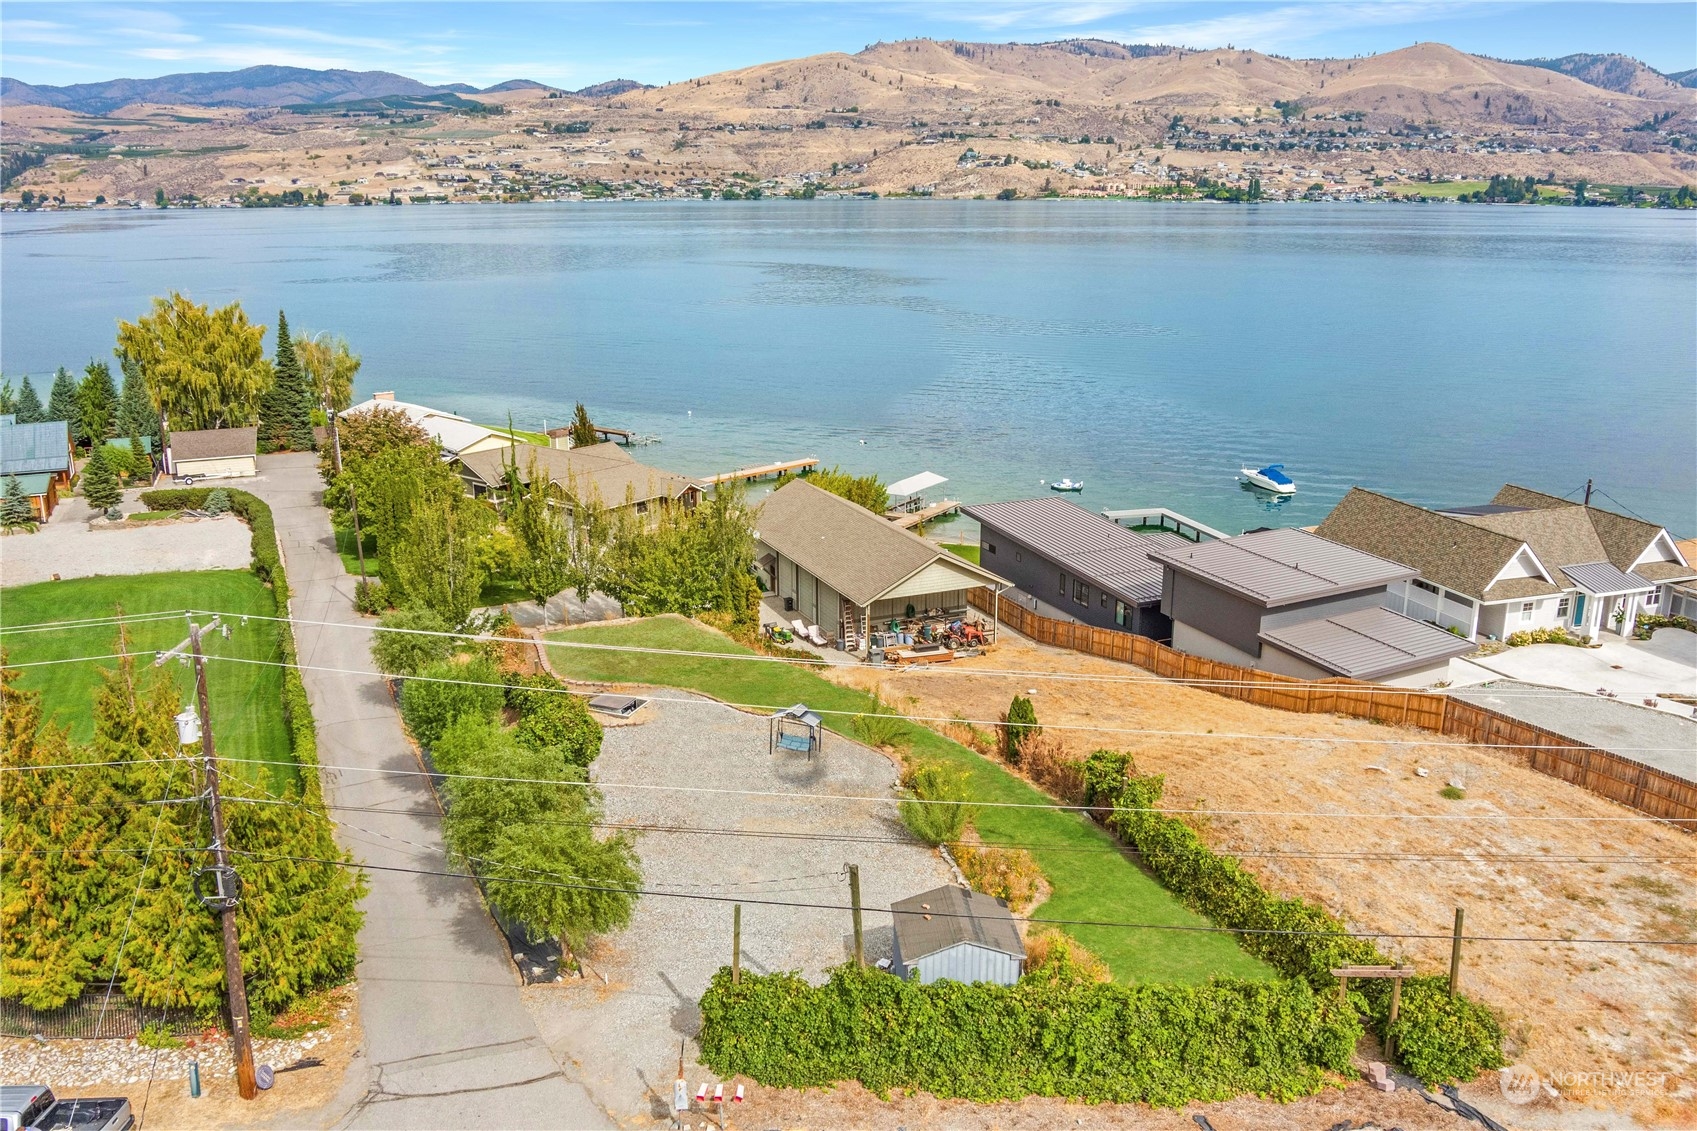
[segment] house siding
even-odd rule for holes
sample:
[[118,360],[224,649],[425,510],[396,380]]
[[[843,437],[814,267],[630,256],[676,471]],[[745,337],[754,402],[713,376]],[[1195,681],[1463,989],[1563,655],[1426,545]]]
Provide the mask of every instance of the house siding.
[[[1261,643],[1258,638],[1265,609],[1234,594],[1164,566],[1161,611],[1172,619],[1174,646],[1185,651],[1191,650],[1178,643],[1182,628],[1188,627],[1228,646],[1239,656],[1247,656],[1252,664],[1261,654]],[[1225,660],[1224,656],[1208,657]],[[1237,658],[1229,662],[1244,662]]]
[[[1100,587],[1089,581],[1089,604],[1079,604],[1073,597],[1073,574],[1038,551],[986,526],[980,535],[980,560],[983,565],[1012,582],[1015,586],[1067,615],[1079,623],[1165,640],[1171,636],[1172,624],[1154,605],[1141,606],[1126,604],[1125,623],[1120,623],[1117,608],[1120,600],[1110,591],[1104,607]],[[1066,594],[1061,595],[1060,578],[1063,573],[1067,575]]]
[[945,979],[964,983],[985,982],[1011,986],[1019,980],[1022,963],[1021,959],[995,950],[963,942],[925,956],[909,964],[902,961],[899,951],[893,956],[892,971],[905,978],[915,978],[923,984]]
[[256,459],[251,455],[229,457],[172,461],[172,472],[175,477],[214,478],[249,477],[256,475]]

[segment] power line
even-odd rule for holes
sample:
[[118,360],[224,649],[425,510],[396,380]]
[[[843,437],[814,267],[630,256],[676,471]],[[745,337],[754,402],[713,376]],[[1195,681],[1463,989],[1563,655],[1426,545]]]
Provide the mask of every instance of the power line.
[[[891,804],[942,804],[984,809],[1037,809],[1087,813],[1109,808],[1105,806],[1069,805],[1057,802],[1019,802],[905,798],[894,796],[806,793],[595,780],[543,779],[317,763],[317,768],[343,772],[541,785],[581,785],[602,789],[621,789],[772,798],[794,800]],[[1677,818],[1498,814],[1433,814],[1306,811],[1200,809],[1115,806],[1117,812],[1150,813],[1173,816],[1269,816],[1323,818],[1422,820],[1510,820],[1545,822],[1678,823]],[[243,764],[297,766],[293,761],[230,757],[221,760]]]
[[[851,905],[765,899],[738,895],[717,895],[522,879],[514,877],[482,876],[450,871],[367,864],[313,857],[260,853],[249,850],[230,849],[231,853],[257,860],[286,860],[398,873],[577,890],[724,903],[739,903],[810,910],[853,911]],[[1429,933],[1364,932],[1247,928],[1052,918],[1032,916],[1013,916],[1016,920],[1034,925],[1075,926],[1120,929],[1251,935],[1352,937],[1357,939],[1452,940],[1453,932]],[[1692,946],[1693,942],[1661,939],[1580,938],[1482,935],[1462,937],[1464,941],[1557,944]],[[973,918],[968,913],[930,912],[931,917]],[[875,906],[867,910],[894,916],[896,912]]]
[[[1550,749],[1540,744],[1472,743],[1352,736],[1258,734],[1241,732],[1183,731],[1120,727],[1092,724],[1044,724],[1042,729],[1171,738],[1228,739],[1326,744],[1342,743],[1381,746],[1500,751]],[[287,667],[295,670],[370,677],[371,671],[228,656],[208,657],[209,661],[264,666]],[[707,698],[683,698],[647,695],[648,701],[708,707],[723,707],[760,712],[775,712],[788,705],[748,703]],[[899,714],[886,716],[907,723],[960,724],[991,727],[1003,726],[1003,720]],[[409,681],[509,690],[505,683],[434,676],[411,675],[400,678]],[[563,687],[552,688],[528,687],[524,691],[587,698],[599,693]],[[810,707],[816,714],[854,718],[880,712]],[[1688,747],[1639,747],[1617,746],[1613,750],[1646,753],[1684,752]]]

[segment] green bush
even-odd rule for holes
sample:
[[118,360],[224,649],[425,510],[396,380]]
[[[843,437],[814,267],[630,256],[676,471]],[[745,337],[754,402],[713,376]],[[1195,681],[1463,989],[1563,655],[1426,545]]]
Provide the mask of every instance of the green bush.
[[507,703],[521,715],[514,732],[519,744],[530,750],[554,749],[560,751],[565,764],[581,769],[590,765],[599,755],[603,737],[601,725],[590,713],[582,697],[567,692],[559,681],[545,672],[524,677],[507,690]]
[[902,821],[916,837],[933,846],[960,840],[975,811],[966,799],[970,796],[966,771],[938,763],[924,763],[909,770],[903,777],[903,785],[913,800],[903,800],[898,807]]
[[413,675],[431,665],[446,659],[453,652],[454,640],[446,635],[419,635],[423,633],[448,633],[449,627],[440,615],[429,609],[415,607],[391,612],[381,618],[371,645],[372,658],[380,671],[390,675]]
[[[1264,890],[1257,879],[1232,857],[1216,854],[1182,821],[1155,811],[1162,795],[1164,780],[1160,775],[1138,776],[1127,754],[1098,750],[1085,763],[1087,804],[1104,808],[1103,823],[1142,855],[1145,864],[1164,886],[1219,926],[1250,932],[1239,937],[1240,945],[1290,978],[1301,980],[1320,992],[1336,984],[1330,970],[1343,965],[1392,965],[1371,941],[1351,937],[1341,923],[1320,908],[1301,899],[1280,898]],[[1404,1051],[1406,1065],[1429,1084],[1470,1078],[1501,1063],[1501,1031],[1494,1019],[1478,1003],[1445,994],[1434,1000],[1424,1000],[1413,1021],[1405,1011],[1399,1018],[1399,1045]],[[1359,986],[1370,1016],[1381,1030],[1388,1015],[1389,983],[1375,979]],[[1449,1075],[1426,1076],[1418,1066],[1443,1066]],[[1442,1056],[1407,1051],[1441,1047],[1446,1049]]]
[[430,749],[431,762],[436,772],[452,775],[464,772],[464,767],[474,762],[495,747],[513,747],[513,739],[510,733],[500,727],[493,715],[464,714],[449,722]]
[[502,707],[503,697],[499,673],[492,662],[481,656],[464,663],[447,660],[431,665],[405,681],[400,698],[402,716],[414,739],[425,748],[431,748],[451,723],[464,716],[491,718]]
[[1287,1101],[1325,1087],[1327,1072],[1345,1070],[1362,1029],[1353,1012],[1299,982],[1272,983],[1223,980],[1203,985],[1121,985],[1031,978],[1011,987],[943,981],[924,985],[851,965],[834,969],[824,986],[812,987],[796,973],[743,974],[739,985],[721,968],[701,1000],[701,1062],[721,1075],[741,1074],[772,1087],[821,1087],[852,1078],[881,1095],[897,1087],[983,1102],[1041,1094],[1095,1102],[1141,1102],[1163,1106],[1222,1101],[1247,1092]]
[[357,611],[364,615],[379,615],[392,607],[392,599],[388,586],[380,580],[361,580],[355,584],[355,606]]
[[853,716],[851,725],[854,735],[869,746],[895,749],[910,746],[912,740],[908,722],[874,690],[870,710]]
[[185,1042],[173,1034],[163,1022],[149,1022],[141,1027],[136,1037],[137,1044],[143,1048],[158,1050],[179,1049],[184,1047]]
[[1472,1079],[1482,1071],[1500,1068],[1506,1064],[1501,1052],[1502,1033],[1496,1018],[1483,1006],[1463,996],[1450,996],[1446,977],[1426,976],[1404,980],[1397,1022],[1388,1031],[1394,1039],[1397,1056],[1415,1077],[1430,1083]]
[[1022,747],[1026,739],[1040,732],[1036,712],[1030,699],[1024,696],[1015,695],[1006,714],[1003,735],[1004,752],[1009,761],[1017,765],[1020,761]]

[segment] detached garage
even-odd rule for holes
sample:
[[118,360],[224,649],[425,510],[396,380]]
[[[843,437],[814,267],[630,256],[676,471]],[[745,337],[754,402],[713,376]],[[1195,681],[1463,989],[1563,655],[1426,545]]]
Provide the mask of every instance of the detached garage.
[[257,427],[235,428],[172,432],[166,449],[167,469],[172,476],[180,480],[218,479],[253,476],[257,474]]

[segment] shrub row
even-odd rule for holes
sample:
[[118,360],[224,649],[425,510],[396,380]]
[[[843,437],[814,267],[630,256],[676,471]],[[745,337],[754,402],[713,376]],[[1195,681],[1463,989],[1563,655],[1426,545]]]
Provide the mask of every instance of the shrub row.
[[290,593],[271,508],[262,500],[248,492],[231,488],[164,488],[141,493],[140,500],[150,511],[204,509],[209,497],[215,492],[227,496],[232,510],[249,525],[253,572],[271,588],[278,621],[279,659],[282,664],[282,706],[295,760],[299,766],[303,800],[315,806],[321,803],[315,728],[310,706],[298,668],[298,651],[289,618]]
[[[1138,852],[1163,885],[1217,925],[1251,933],[1240,936],[1241,945],[1287,976],[1323,993],[1337,982],[1329,971],[1342,965],[1392,965],[1371,941],[1351,937],[1339,921],[1308,901],[1275,897],[1232,857],[1216,854],[1182,821],[1155,811],[1164,789],[1162,775],[1137,776],[1127,754],[1099,750],[1085,762],[1087,804],[1097,807],[1102,823]],[[1407,1068],[1427,1084],[1471,1079],[1484,1070],[1503,1066],[1500,1026],[1485,1008],[1461,995],[1450,996],[1443,978],[1419,977],[1405,981],[1395,1034],[1398,1053]],[[1388,1013],[1389,989],[1387,981],[1356,982],[1352,1000],[1367,1013],[1383,1036]]]
[[853,964],[835,969],[825,984],[817,988],[795,973],[743,976],[739,985],[721,968],[701,1001],[701,1061],[720,1075],[743,1074],[768,1087],[820,1087],[851,1079],[882,1095],[897,1087],[983,1102],[1040,1095],[1094,1102],[1141,1102],[1164,1106],[1221,1101],[1247,1092],[1286,1101],[1323,1087],[1327,1071],[1345,1070],[1362,1029],[1355,1013],[1298,981],[1271,983],[1231,980],[1199,985],[1121,985],[1027,977],[1014,987],[944,981],[924,985]]

